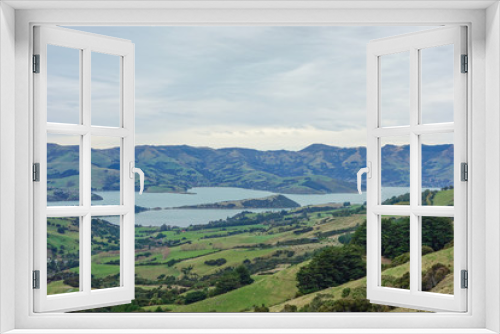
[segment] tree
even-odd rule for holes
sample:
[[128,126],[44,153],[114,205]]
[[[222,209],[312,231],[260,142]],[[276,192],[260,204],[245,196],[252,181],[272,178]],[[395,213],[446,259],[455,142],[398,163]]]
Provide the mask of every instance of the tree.
[[224,273],[221,277],[216,283],[216,287],[214,293],[215,295],[222,294],[241,287],[250,284],[255,281],[252,279],[248,270],[245,266],[241,265],[234,270]]
[[185,277],[189,276],[189,274],[192,270],[194,267],[191,265],[189,265],[189,266],[181,268],[181,272],[183,273]]
[[382,219],[382,255],[392,259],[402,254],[410,251],[409,247],[410,247],[409,239],[410,237],[409,233],[410,229],[410,221],[408,217],[402,218],[386,218]]
[[240,265],[240,266],[236,268],[236,273],[237,273],[239,277],[239,281],[242,286],[250,284],[254,282],[255,281],[251,278],[250,273],[246,267],[242,265]]
[[349,243],[352,245],[356,245],[366,249],[366,232],[367,234],[366,227],[366,219],[356,230],[352,236],[351,239]]
[[446,217],[422,217],[422,244],[430,247],[434,250],[438,250],[443,249],[445,245],[452,241],[454,237],[454,232],[453,219]]
[[202,291],[192,291],[194,292],[189,292],[185,297],[185,304],[189,304],[206,299],[207,297],[207,296],[206,292]]
[[[394,260],[397,257],[409,252],[410,236],[410,222],[408,217],[396,218],[382,218],[382,255]],[[442,250],[448,244],[453,241],[454,236],[453,219],[446,217],[422,217],[422,244],[425,248],[425,252]],[[354,233],[349,244],[361,246],[366,250],[366,220]]]
[[221,278],[217,281],[215,290],[215,294],[217,295],[225,293],[235,289],[239,288],[240,286],[239,278],[236,272],[232,271],[233,272],[227,272],[221,276]]
[[301,268],[297,274],[298,288],[300,293],[306,294],[321,290],[326,288],[340,285],[349,281],[363,277],[366,273],[366,266],[363,260],[364,250],[358,246],[347,245],[342,247],[328,247],[315,256],[308,265]]

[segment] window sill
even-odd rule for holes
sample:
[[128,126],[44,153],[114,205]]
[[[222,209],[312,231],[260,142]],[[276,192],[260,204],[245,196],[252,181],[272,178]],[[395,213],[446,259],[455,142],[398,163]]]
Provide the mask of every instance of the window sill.
[[24,329],[20,330],[10,330],[4,334],[119,334],[197,334],[288,334],[377,334],[381,333],[388,334],[487,334],[496,332],[485,329],[312,329],[308,330],[300,329],[204,329],[154,329],[140,330],[136,329],[124,330],[117,329],[99,330],[84,330],[80,329],[64,330],[58,329],[54,330],[46,329]]

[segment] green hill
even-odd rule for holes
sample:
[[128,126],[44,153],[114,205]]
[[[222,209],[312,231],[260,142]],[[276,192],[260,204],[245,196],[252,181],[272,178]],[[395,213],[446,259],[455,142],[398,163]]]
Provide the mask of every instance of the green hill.
[[[426,190],[422,192],[422,204],[432,206],[453,206],[454,202],[454,190],[453,186],[438,190]],[[394,196],[384,201],[382,205],[409,205],[410,197],[409,193],[408,193],[397,196]]]
[[[272,275],[267,275],[253,276],[255,282],[242,288],[195,303],[188,305],[167,305],[161,307],[165,309],[174,312],[238,312],[251,311],[255,305],[259,306],[263,304],[268,305],[274,305],[293,298],[297,291],[295,276],[301,265],[296,265],[278,272]],[[153,311],[156,307],[145,308]]]
[[[146,176],[145,189],[149,192],[184,192],[193,187],[235,187],[271,191],[276,193],[291,194],[356,193],[356,172],[366,165],[366,147],[346,148],[317,144],[313,144],[299,151],[278,150],[274,151],[261,151],[252,149],[236,148],[213,149],[204,147],[178,146],[157,146],[145,145],[136,147],[136,165],[144,171]],[[48,188],[74,189],[78,186],[79,162],[79,146],[65,146],[49,143],[47,147],[48,175]],[[424,187],[444,187],[453,184],[453,145],[438,145],[432,146],[422,145],[423,166],[422,177]],[[92,149],[92,189],[97,190],[119,190],[119,148],[108,149]],[[384,164],[382,179],[384,186],[409,186],[409,146],[386,145],[382,149],[382,160]]]
[[[271,312],[281,312],[287,304],[296,306],[299,309],[310,303],[319,295],[329,295],[328,299],[335,300],[342,299],[342,294],[345,289],[350,289],[351,292],[356,291],[366,290],[366,277],[349,282],[344,284],[305,295],[269,307]],[[441,263],[445,265],[453,272],[453,247],[428,254],[422,257],[422,266],[423,270],[429,270],[434,264]],[[450,273],[437,285],[430,291],[432,292],[448,294],[453,293],[453,273]],[[409,272],[409,262],[395,267],[387,269],[383,271],[383,276],[391,276],[395,278],[401,278],[405,273]],[[411,310],[398,308],[390,311],[394,312],[403,311],[415,311]],[[359,298],[365,298],[362,294]]]
[[[91,312],[173,311],[178,312],[211,312],[269,311],[356,311],[385,312],[398,310],[390,307],[371,305],[366,299],[366,283],[364,270],[366,235],[366,218],[364,206],[320,205],[260,213],[242,212],[224,220],[181,228],[169,225],[155,226],[135,226],[136,299],[130,304],[92,310]],[[78,288],[79,256],[79,218],[49,218],[47,222],[48,244],[48,294],[71,292]],[[448,218],[438,217],[424,222],[422,233],[423,250],[426,254],[422,259],[424,290],[445,293],[453,292],[453,245],[452,222]],[[92,218],[92,287],[105,288],[119,285],[119,227],[103,219]],[[382,281],[385,287],[405,288],[409,285],[408,222],[406,218],[388,217],[381,221],[386,238],[382,241],[383,269]],[[240,268],[246,271],[247,280],[233,281]],[[433,195],[432,199],[449,198],[449,189]],[[342,273],[356,273],[332,279],[336,270]],[[309,289],[303,289],[305,282],[314,282]],[[325,284],[316,284],[318,276]]]
[[[305,262],[282,270],[270,275],[253,276],[255,282],[242,288],[188,305],[159,305],[164,312],[231,312],[252,311],[255,306],[266,305],[271,312],[282,312],[286,305],[293,305],[299,309],[309,304],[318,296],[327,295],[326,300],[340,300],[345,289],[350,289],[351,298],[363,299],[367,295],[362,291],[366,291],[366,278],[355,280],[341,285],[298,297],[295,297],[298,291],[296,284],[295,276],[300,268],[309,262]],[[446,265],[453,271],[453,247],[426,255],[422,258],[422,266],[426,271],[438,262]],[[437,293],[453,294],[453,274],[449,274],[430,291]],[[409,271],[409,262],[383,271],[383,276],[391,276],[395,278],[400,278]],[[390,312],[413,312],[416,310],[393,308]],[[155,311],[158,305],[143,308],[147,311]]]
[[214,203],[206,204],[202,204],[191,206],[185,206],[177,207],[177,209],[238,209],[261,208],[274,208],[278,209],[283,208],[296,208],[301,206],[298,203],[282,195],[272,195],[264,198],[250,199],[230,201],[226,201]]

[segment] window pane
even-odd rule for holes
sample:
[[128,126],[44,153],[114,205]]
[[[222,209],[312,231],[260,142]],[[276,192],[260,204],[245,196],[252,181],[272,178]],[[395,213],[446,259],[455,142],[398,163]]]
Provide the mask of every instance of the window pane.
[[80,120],[80,56],[81,50],[51,45],[47,45],[47,122],[79,124]]
[[102,289],[120,286],[120,265],[121,261],[120,256],[120,216],[105,216],[101,217],[92,217],[91,225],[92,243],[91,272],[92,276],[91,289]]
[[91,168],[92,196],[92,205],[120,205],[120,190],[121,150],[121,138],[112,137],[92,136],[92,147],[91,156],[92,164]]
[[47,134],[47,206],[78,206],[80,203],[80,184],[80,146],[81,136],[72,135]]
[[122,57],[94,52],[92,52],[91,60],[92,66],[92,87],[91,91],[92,101],[91,106],[92,110],[91,115],[91,121],[92,125],[118,127],[120,126],[120,111],[121,105],[120,100],[121,96],[120,73],[120,58]]
[[47,295],[67,293],[79,291],[79,262],[80,254],[79,249],[80,227],[80,217],[66,217],[62,218],[47,218]]
[[445,294],[454,294],[454,277],[453,273],[454,263],[454,222],[453,218],[443,217],[421,217],[422,236],[422,291],[426,291]]
[[447,133],[445,134],[420,135],[421,144],[422,164],[422,205],[443,206],[453,206],[454,202],[454,133]]
[[410,155],[409,141],[409,137],[385,137],[380,139],[381,151],[381,199],[391,199],[396,193],[397,204],[393,201],[382,201],[382,204],[386,204],[409,205],[410,168],[409,153]]
[[381,216],[381,286],[405,289],[410,290],[410,221],[409,217],[395,216]]
[[380,90],[381,127],[400,126],[409,125],[409,92],[410,72],[409,51],[395,54],[381,56],[380,59],[381,92]]
[[427,123],[454,122],[454,77],[453,73],[454,65],[454,45],[445,45],[445,46],[423,49],[420,51],[421,63],[421,105],[422,123]]

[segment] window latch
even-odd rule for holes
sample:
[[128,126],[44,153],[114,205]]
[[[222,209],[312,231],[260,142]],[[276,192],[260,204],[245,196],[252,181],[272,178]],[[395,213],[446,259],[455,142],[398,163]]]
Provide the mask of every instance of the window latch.
[[361,178],[362,174],[366,173],[367,174],[367,178],[370,179],[372,174],[371,173],[371,162],[367,162],[367,167],[363,168],[360,169],[357,173],[357,185],[358,193],[361,194],[362,194],[361,185]]
[[139,174],[140,180],[140,189],[139,194],[142,195],[144,188],[144,172],[139,168],[134,167],[134,162],[130,162],[129,165],[129,175],[131,179],[134,179],[135,177],[135,173]]

